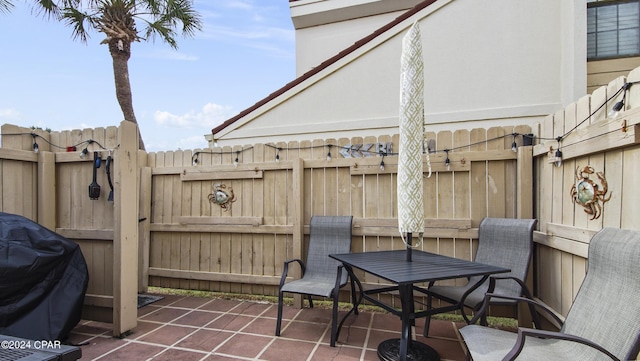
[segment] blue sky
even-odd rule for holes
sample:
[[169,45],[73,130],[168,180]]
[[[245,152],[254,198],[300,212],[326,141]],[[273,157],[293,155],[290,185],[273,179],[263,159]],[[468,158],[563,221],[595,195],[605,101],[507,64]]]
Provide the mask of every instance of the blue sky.
[[[193,38],[178,37],[178,51],[159,40],[133,43],[129,66],[134,108],[147,151],[205,148],[204,137],[212,128],[250,106],[295,78],[295,41],[288,0],[195,0],[195,6],[203,21],[203,30]],[[0,14],[0,123],[28,127],[32,126],[62,130],[102,127],[119,124],[123,117],[115,95],[111,58],[107,46],[99,44],[103,37],[101,33],[93,32],[86,44],[71,38],[71,29],[63,24],[32,14],[30,5],[33,1],[13,1],[16,6],[10,14]]]

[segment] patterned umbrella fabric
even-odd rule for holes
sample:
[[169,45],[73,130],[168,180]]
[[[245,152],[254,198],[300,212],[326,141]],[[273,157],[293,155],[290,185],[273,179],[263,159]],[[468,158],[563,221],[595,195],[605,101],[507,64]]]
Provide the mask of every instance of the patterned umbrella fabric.
[[398,223],[400,232],[408,250],[412,248],[411,241],[412,234],[418,235],[421,244],[424,227],[423,166],[422,152],[424,135],[424,84],[422,50],[419,27],[415,22],[403,39],[402,45],[399,124],[400,132],[397,185],[398,211]]

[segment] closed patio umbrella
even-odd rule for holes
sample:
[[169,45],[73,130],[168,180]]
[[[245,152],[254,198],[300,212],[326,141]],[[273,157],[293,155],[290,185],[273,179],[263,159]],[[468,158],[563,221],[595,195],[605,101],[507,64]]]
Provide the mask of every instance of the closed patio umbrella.
[[417,234],[421,243],[424,225],[423,171],[422,152],[424,133],[424,84],[422,50],[419,27],[418,23],[414,23],[408,33],[404,36],[402,44],[399,125],[400,133],[397,181],[398,217],[399,231],[406,246],[407,254],[407,261],[411,261],[412,241],[412,235]]

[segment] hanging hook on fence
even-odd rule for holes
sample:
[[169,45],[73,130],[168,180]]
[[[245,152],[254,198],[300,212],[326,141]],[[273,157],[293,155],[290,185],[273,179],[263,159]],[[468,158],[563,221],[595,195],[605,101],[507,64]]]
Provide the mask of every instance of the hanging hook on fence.
[[106,160],[105,167],[108,183],[110,187],[110,193],[109,193],[107,201],[111,203],[114,201],[114,188],[111,177],[111,165],[113,161],[112,154],[112,150],[109,150],[108,156]]
[[97,170],[100,166],[101,162],[101,159],[98,152],[94,150],[93,171],[93,182],[89,186],[88,190],[89,192],[89,196],[91,200],[97,200],[100,195],[100,186],[97,182]]

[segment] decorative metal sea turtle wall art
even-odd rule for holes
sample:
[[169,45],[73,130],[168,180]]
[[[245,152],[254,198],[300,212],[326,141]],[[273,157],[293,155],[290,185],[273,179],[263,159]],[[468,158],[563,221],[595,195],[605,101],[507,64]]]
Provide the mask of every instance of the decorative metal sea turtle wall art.
[[212,193],[208,195],[208,200],[212,203],[218,204],[225,212],[231,209],[232,202],[235,202],[235,196],[231,187],[228,187],[224,184],[214,184],[212,187]]
[[[604,203],[610,200],[611,194],[607,197],[606,196],[608,189],[608,184],[603,172],[595,172],[594,168],[588,165],[580,169],[580,166],[577,166],[575,176],[576,182],[572,187],[570,192],[573,202],[578,204],[584,207],[584,212],[591,216],[591,220],[599,218],[602,213]],[[596,175],[600,183],[598,184],[589,178],[592,173]]]

